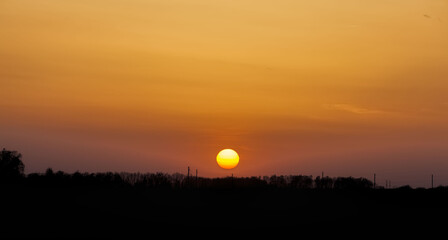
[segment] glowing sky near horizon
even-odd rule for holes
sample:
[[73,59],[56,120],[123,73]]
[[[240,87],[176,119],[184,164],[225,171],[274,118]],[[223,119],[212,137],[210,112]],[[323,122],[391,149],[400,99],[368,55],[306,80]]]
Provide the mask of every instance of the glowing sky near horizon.
[[185,172],[187,167],[198,168],[201,176],[212,177],[231,175],[216,164],[215,156],[223,148],[233,148],[240,154],[240,163],[232,172],[237,176],[254,176],[276,174],[292,174],[319,175],[322,171],[331,176],[372,177],[375,172],[380,185],[387,179],[398,185],[429,186],[431,173],[435,175],[435,184],[448,184],[448,0],[340,0],[238,0],[66,0],[1,0],[0,8],[0,147],[21,151],[27,172],[42,172],[48,167],[69,172],[80,171],[96,171]]

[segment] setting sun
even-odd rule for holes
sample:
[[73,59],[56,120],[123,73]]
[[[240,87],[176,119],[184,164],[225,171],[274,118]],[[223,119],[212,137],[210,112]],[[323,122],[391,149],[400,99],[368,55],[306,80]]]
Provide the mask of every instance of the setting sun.
[[238,165],[239,161],[239,157],[236,151],[235,151],[231,149],[224,149],[219,152],[216,159],[217,159],[217,162],[220,167],[226,169],[232,169],[236,167]]

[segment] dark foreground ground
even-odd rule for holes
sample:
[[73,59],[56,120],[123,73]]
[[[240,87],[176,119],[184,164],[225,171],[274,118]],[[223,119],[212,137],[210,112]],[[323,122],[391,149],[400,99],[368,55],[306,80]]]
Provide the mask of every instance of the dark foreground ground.
[[262,236],[269,233],[279,234],[284,233],[300,236],[305,233],[312,233],[317,237],[327,234],[344,236],[352,234],[361,238],[377,234],[390,234],[407,235],[445,232],[448,227],[448,189],[443,188],[431,189],[413,189],[349,190],[287,189],[208,189],[150,190],[127,188],[94,188],[34,187],[2,185],[0,198],[1,214],[0,237],[141,237],[146,238],[160,233],[167,237],[178,236],[187,238],[210,233],[212,237],[240,233]]

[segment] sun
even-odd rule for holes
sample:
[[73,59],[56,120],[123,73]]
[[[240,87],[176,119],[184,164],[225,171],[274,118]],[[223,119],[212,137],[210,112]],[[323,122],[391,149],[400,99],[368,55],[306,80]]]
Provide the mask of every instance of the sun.
[[238,165],[239,161],[239,157],[236,151],[235,151],[231,149],[222,149],[218,154],[216,158],[217,160],[218,165],[222,168],[227,169],[232,169],[236,167]]

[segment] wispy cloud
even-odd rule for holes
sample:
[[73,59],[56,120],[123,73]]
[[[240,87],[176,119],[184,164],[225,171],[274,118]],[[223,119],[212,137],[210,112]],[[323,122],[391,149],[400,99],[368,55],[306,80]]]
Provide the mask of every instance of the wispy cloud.
[[350,113],[361,114],[383,114],[387,112],[381,110],[375,109],[371,109],[353,105],[349,104],[324,104],[324,107],[328,109],[332,109],[350,112]]

